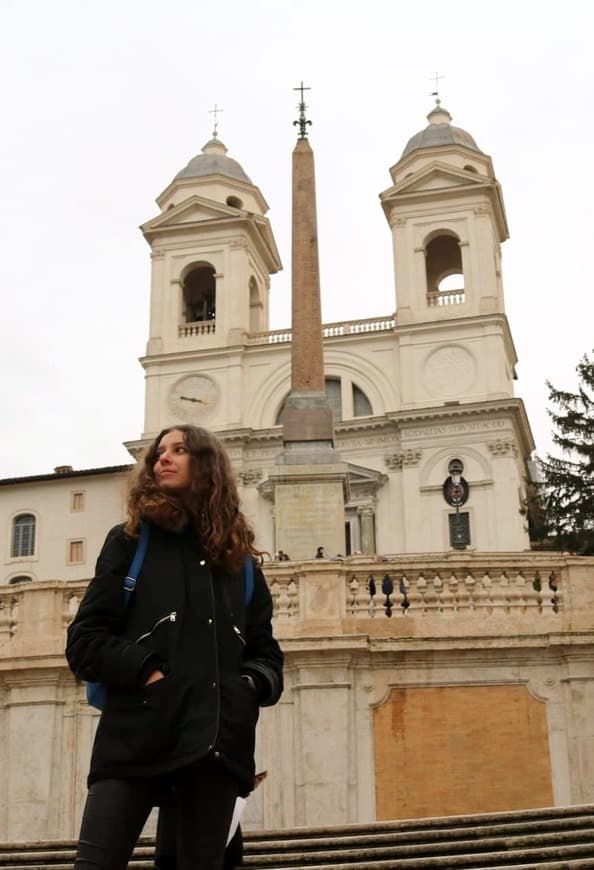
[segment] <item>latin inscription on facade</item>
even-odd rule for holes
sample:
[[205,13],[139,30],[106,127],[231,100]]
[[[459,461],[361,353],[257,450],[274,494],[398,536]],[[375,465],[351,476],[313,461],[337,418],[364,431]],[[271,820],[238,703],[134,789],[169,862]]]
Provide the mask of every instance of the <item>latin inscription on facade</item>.
[[405,430],[407,439],[419,438],[452,434],[477,432],[478,433],[484,433],[494,429],[499,429],[510,428],[509,421],[501,420],[489,420],[482,422],[471,422],[452,424],[437,425]]

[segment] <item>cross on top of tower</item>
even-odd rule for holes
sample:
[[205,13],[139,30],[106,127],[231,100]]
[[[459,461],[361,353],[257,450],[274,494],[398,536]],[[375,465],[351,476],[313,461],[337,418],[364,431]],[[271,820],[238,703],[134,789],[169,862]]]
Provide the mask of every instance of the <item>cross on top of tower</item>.
[[301,82],[300,86],[292,90],[300,91],[301,98],[298,105],[299,111],[299,119],[293,122],[293,126],[299,126],[299,139],[303,139],[307,138],[307,126],[311,126],[312,122],[305,117],[305,111],[307,107],[304,101],[304,91],[312,89],[304,86],[303,82]]
[[209,110],[209,114],[214,114],[214,121],[213,138],[217,138],[218,134],[218,114],[223,112],[224,110],[219,108],[216,102],[213,109]]
[[431,81],[434,81],[434,89],[430,95],[436,97],[436,104],[440,106],[439,91],[439,80],[445,78],[445,75],[440,75],[436,71],[430,78]]

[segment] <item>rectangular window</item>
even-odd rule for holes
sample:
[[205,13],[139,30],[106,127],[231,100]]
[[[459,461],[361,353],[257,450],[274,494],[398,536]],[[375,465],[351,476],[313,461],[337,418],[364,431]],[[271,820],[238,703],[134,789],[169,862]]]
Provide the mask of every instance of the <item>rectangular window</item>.
[[71,493],[71,512],[79,512],[84,510],[84,492],[78,491]]
[[470,545],[470,537],[469,512],[458,512],[448,515],[450,540],[450,546],[455,549],[464,549]]
[[11,557],[14,558],[33,556],[35,552],[35,540],[36,522],[35,517],[31,514],[21,514],[14,519],[13,524],[13,530],[11,546]]
[[68,564],[82,564],[84,561],[84,540],[71,540],[68,544]]

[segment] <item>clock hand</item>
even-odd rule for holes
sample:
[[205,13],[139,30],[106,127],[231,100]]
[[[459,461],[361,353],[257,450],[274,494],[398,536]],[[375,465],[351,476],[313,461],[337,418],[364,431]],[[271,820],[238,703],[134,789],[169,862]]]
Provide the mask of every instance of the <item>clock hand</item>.
[[211,404],[211,402],[199,398],[183,396],[180,396],[180,400],[183,400],[196,403],[207,404]]

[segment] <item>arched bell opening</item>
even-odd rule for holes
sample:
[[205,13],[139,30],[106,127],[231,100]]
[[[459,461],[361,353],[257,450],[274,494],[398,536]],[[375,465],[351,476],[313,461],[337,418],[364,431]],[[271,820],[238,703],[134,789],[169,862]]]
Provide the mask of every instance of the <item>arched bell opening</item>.
[[249,283],[249,330],[251,334],[263,331],[263,304],[258,284],[254,276],[251,276]]
[[465,303],[465,283],[461,250],[459,237],[448,231],[443,231],[432,236],[425,246],[426,256],[427,300],[428,306],[439,306]]
[[215,270],[212,265],[206,263],[193,266],[187,273],[182,281],[183,303],[183,314],[185,323],[204,321],[214,321],[216,317],[216,283]]

